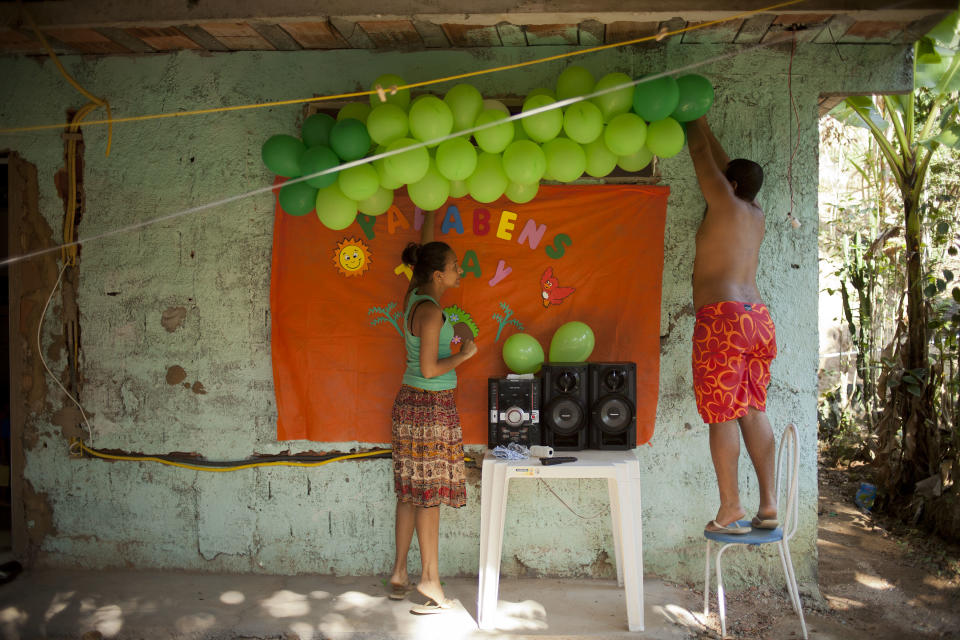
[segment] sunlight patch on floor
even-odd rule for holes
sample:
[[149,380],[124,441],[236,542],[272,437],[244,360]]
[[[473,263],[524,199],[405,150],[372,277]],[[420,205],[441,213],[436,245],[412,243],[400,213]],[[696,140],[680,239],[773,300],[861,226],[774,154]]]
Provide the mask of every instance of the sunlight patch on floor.
[[275,593],[271,596],[261,601],[261,606],[266,609],[269,614],[274,617],[281,618],[300,616],[304,616],[310,612],[310,605],[307,601],[307,596],[288,590],[282,590]]
[[895,589],[895,586],[884,578],[869,574],[859,572],[855,572],[855,580],[861,584],[870,588],[883,591]]

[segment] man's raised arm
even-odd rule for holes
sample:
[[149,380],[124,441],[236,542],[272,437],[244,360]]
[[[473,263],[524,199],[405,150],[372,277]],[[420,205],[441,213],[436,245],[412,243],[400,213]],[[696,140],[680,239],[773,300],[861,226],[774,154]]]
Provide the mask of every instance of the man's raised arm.
[[729,163],[729,159],[710,129],[704,116],[687,124],[688,149],[692,159],[699,184],[704,197],[709,205],[721,199],[729,198],[734,196],[731,186],[724,173]]

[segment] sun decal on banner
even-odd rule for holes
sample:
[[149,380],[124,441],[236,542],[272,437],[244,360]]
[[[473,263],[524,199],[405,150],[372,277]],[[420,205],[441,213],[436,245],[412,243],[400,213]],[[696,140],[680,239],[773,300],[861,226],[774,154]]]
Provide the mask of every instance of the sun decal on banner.
[[369,248],[360,240],[351,237],[342,240],[334,251],[333,261],[339,272],[346,277],[356,276],[360,276],[368,269],[372,259]]

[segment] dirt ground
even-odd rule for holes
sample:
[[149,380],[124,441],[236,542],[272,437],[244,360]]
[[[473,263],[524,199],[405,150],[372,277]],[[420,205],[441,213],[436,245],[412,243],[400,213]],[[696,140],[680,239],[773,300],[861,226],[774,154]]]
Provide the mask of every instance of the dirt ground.
[[[863,512],[854,505],[853,498],[861,480],[866,480],[857,469],[821,468],[819,475],[819,594],[801,591],[810,639],[891,640],[939,638],[960,639],[960,546],[950,544],[886,517]],[[727,636],[742,639],[802,638],[797,617],[792,612],[785,588],[749,588],[727,596]],[[720,628],[714,600],[707,626],[712,629],[700,632],[700,638],[717,638]],[[695,611],[702,607],[702,590],[699,602],[693,599],[686,605]]]

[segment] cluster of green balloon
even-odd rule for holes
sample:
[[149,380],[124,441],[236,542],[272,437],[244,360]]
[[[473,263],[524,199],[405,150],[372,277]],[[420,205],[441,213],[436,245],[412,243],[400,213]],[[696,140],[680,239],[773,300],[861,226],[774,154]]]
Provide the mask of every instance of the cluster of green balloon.
[[[340,110],[336,119],[318,112],[304,121],[300,138],[281,134],[270,137],[261,148],[264,163],[273,173],[290,178],[312,176],[307,180],[284,186],[279,191],[280,206],[290,215],[305,215],[315,210],[322,223],[333,229],[343,229],[353,222],[358,212],[376,216],[389,210],[395,190],[405,185],[410,198],[421,209],[431,211],[440,208],[449,197],[469,196],[485,204],[504,196],[516,203],[530,202],[537,194],[541,179],[570,182],[585,174],[603,178],[616,167],[635,172],[647,166],[654,155],[665,158],[677,154],[685,142],[683,123],[699,118],[711,107],[714,95],[710,82],[702,76],[657,77],[633,86],[628,75],[614,71],[596,81],[589,70],[573,64],[559,75],[555,89],[536,89],[527,96],[521,111],[531,114],[515,122],[506,121],[511,112],[501,101],[484,99],[479,90],[470,84],[456,84],[442,98],[427,94],[412,100],[409,91],[395,89],[406,84],[401,77],[388,73],[373,80],[369,102],[350,103]],[[385,152],[393,154],[370,163],[338,170],[342,163]],[[549,107],[557,101],[597,92],[604,93],[561,109]],[[436,141],[477,126],[483,129],[441,142]]]
[[[302,126],[300,138],[284,134],[273,135],[262,145],[261,156],[264,164],[277,175],[289,178],[312,176],[308,179],[284,185],[280,188],[278,197],[281,208],[290,215],[301,216],[315,210],[322,223],[333,229],[344,229],[353,222],[359,209],[367,208],[360,203],[378,197],[379,179],[374,169],[368,165],[361,165],[343,170],[336,169],[343,163],[363,158],[371,151],[371,141],[364,122],[367,114],[352,103],[340,110],[336,119],[326,114],[316,113],[306,118]],[[392,194],[385,207],[380,200],[376,205],[386,211],[393,199]]]
[[[595,347],[595,337],[591,328],[585,323],[578,321],[571,321],[560,326],[555,332],[551,340],[549,358],[550,362],[586,362]],[[504,343],[502,353],[504,362],[511,371],[518,374],[535,373],[539,371],[544,363],[545,354],[538,340],[527,333],[517,333],[510,336]]]

